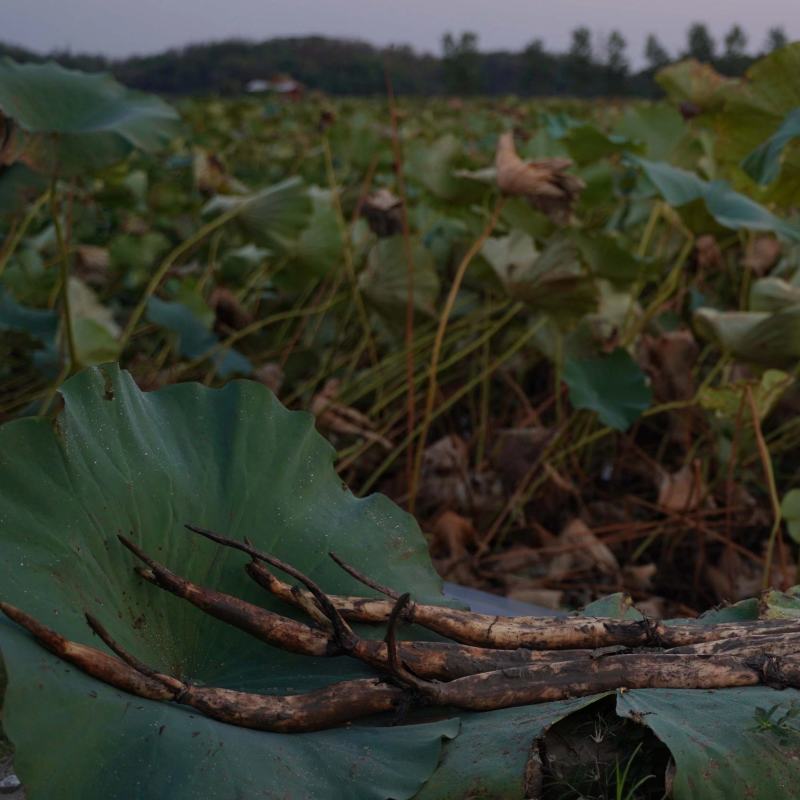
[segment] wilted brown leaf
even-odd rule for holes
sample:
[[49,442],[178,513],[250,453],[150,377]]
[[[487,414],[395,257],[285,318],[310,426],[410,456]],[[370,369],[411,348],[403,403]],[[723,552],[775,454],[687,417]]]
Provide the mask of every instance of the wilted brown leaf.
[[545,446],[553,434],[549,428],[541,427],[531,427],[529,428],[507,429],[497,431],[494,444],[490,451],[490,461],[508,491],[513,491],[525,477],[530,469],[537,463]]
[[697,238],[695,245],[695,250],[697,265],[703,271],[717,271],[724,266],[724,262],[722,254],[716,239],[713,235],[707,234]]
[[[643,335],[641,339],[638,354],[638,361],[650,378],[654,396],[658,403],[666,403],[691,400],[695,394],[694,370],[699,356],[699,348],[691,332],[686,330],[665,332],[658,336]],[[688,448],[690,444],[693,422],[698,416],[696,409],[688,408],[670,411],[670,438]]]
[[695,460],[693,464],[684,466],[676,472],[672,473],[663,472],[660,477],[659,484],[658,505],[668,511],[689,511],[698,508],[707,496],[707,490],[702,479],[699,462]]
[[749,270],[759,277],[765,275],[776,263],[781,255],[782,247],[779,241],[773,237],[763,236],[755,239],[749,244],[742,264]]
[[476,573],[472,553],[477,543],[478,535],[471,520],[453,511],[446,510],[436,518],[430,529],[430,542],[432,558],[438,572],[442,577],[462,585],[477,586],[484,582]]
[[[743,557],[731,548],[726,548],[716,565],[708,564],[705,571],[708,582],[720,602],[734,602],[759,595],[762,589],[763,571],[761,564]],[[789,558],[783,570],[780,563],[774,562],[770,577],[770,586],[785,588],[793,584],[796,571],[796,565]]]
[[574,572],[595,569],[604,574],[616,576],[619,572],[619,565],[616,558],[610,548],[599,540],[583,520],[574,517],[564,528],[558,538],[559,544],[571,548],[553,558],[548,570],[548,576],[552,578],[563,577]]
[[392,444],[384,437],[376,433],[370,420],[359,411],[336,401],[340,386],[340,380],[331,377],[325,384],[322,390],[313,397],[310,410],[315,416],[320,429],[346,435],[356,435],[374,442],[388,450],[392,449]]
[[658,336],[646,335],[642,337],[639,361],[642,367],[648,372],[655,397],[660,403],[682,400],[689,400],[695,396],[695,383],[693,377],[693,371],[699,355],[699,348],[692,333],[687,330],[678,330],[664,333]]
[[432,556],[441,560],[452,562],[466,557],[477,542],[477,533],[471,520],[453,511],[446,510],[436,518],[431,527],[432,540],[431,545]]
[[423,457],[418,505],[423,514],[445,509],[449,509],[472,515],[485,511],[493,511],[500,504],[502,493],[500,482],[492,470],[477,471],[471,468],[469,461],[469,450],[465,441],[455,434],[439,439],[426,448]]
[[500,191],[507,195],[524,197],[535,207],[547,215],[556,224],[565,225],[570,221],[574,204],[585,186],[584,182],[576,176],[565,172],[573,163],[568,159],[560,158],[546,159],[534,162],[524,162],[516,152],[512,133],[507,132],[500,135],[496,155],[496,166],[497,184]]

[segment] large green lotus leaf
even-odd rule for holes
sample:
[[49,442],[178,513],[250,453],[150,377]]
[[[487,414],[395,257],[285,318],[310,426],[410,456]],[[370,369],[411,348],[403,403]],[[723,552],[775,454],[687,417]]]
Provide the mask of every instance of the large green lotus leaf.
[[289,250],[308,223],[313,207],[308,191],[299,177],[292,177],[273,185],[265,188],[252,195],[234,196],[219,195],[213,198],[203,209],[203,213],[208,215],[222,213],[242,205],[242,209],[237,218],[246,231],[258,241],[276,245]]
[[[385,316],[395,321],[405,319],[408,293],[408,263],[405,244],[401,235],[378,239],[368,253],[366,269],[359,275],[359,286],[371,303]],[[413,302],[415,310],[427,315],[434,315],[436,302],[439,294],[440,284],[432,254],[423,243],[416,240],[411,242],[411,254],[413,261]]]
[[[219,344],[217,336],[186,303],[165,301],[152,296],[147,303],[147,319],[177,335],[178,339],[177,347],[180,355],[190,359],[203,357]],[[247,375],[251,374],[253,369],[251,362],[235,349],[215,351],[211,357],[220,377],[228,377],[234,374]]]
[[455,173],[456,166],[463,153],[463,144],[455,135],[448,133],[431,143],[419,142],[410,147],[407,159],[407,174],[410,179],[421,184],[436,197],[443,200],[456,200],[462,203],[476,195],[475,186]]
[[47,181],[40,175],[21,163],[16,163],[8,167],[0,167],[0,216],[15,214],[24,209],[27,203],[47,188]]
[[173,108],[159,98],[127,89],[106,74],[89,74],[64,68],[52,62],[41,64],[19,64],[4,58],[0,63],[0,112],[13,120],[27,136],[25,158],[44,171],[73,171],[104,166],[125,157],[134,149],[152,151],[162,146],[180,132],[179,117]]
[[676,800],[729,800],[734,797],[754,800],[796,797],[800,778],[800,761],[797,757],[800,735],[796,714],[800,707],[800,691],[789,689],[778,692],[768,688],[754,687],[719,691],[679,690],[636,690],[617,694],[617,713],[649,727],[670,750],[676,763],[672,797]]
[[745,157],[774,133],[790,112],[800,106],[800,91],[796,78],[800,64],[800,42],[795,42],[755,62],[747,73],[746,80],[728,83],[724,88],[725,108],[717,117],[715,126],[719,136],[717,151],[720,157],[738,162]]
[[[173,706],[133,697],[97,682],[41,649],[29,636],[5,622],[0,622],[0,641],[10,680],[5,710],[5,725],[16,746],[16,768],[24,782],[29,800],[92,800],[151,800],[155,798],[216,800],[289,797],[334,800],[403,798],[412,797],[438,764],[441,739],[458,735],[459,720],[391,728],[357,727],[299,735],[266,733],[223,724]],[[16,734],[13,717],[25,716],[25,732]],[[37,754],[41,747],[48,747],[45,758]]]
[[800,228],[773,214],[760,204],[733,189],[724,181],[705,182],[694,173],[666,163],[630,156],[631,160],[640,166],[661,197],[672,206],[682,206],[700,199],[704,201],[708,211],[721,226],[737,230],[745,229],[775,232],[795,241],[800,241]]
[[[800,64],[800,42],[795,42],[755,62],[747,72],[746,79],[729,84],[724,90],[725,104],[723,110],[715,115],[714,125],[717,135],[716,150],[717,160],[735,171],[739,170],[741,162],[775,134],[790,112],[800,107],[800,87],[796,78]],[[794,148],[785,151],[779,177],[771,183],[763,195],[763,200],[790,208],[796,204],[797,186],[800,179],[800,151]]]
[[564,138],[569,154],[578,165],[583,165],[639,148],[638,144],[629,141],[626,137],[615,134],[607,134],[594,125],[589,123],[572,128],[565,134]]
[[707,184],[694,173],[661,161],[655,161],[635,157],[634,162],[642,168],[645,174],[665,201],[672,206],[680,206],[704,197]]
[[781,166],[781,157],[789,143],[800,136],[800,107],[789,113],[776,132],[751,153],[747,157],[742,164],[742,168],[757,182],[763,185],[770,183],[779,177]]
[[524,707],[506,709],[479,714],[467,714],[462,717],[460,736],[445,744],[442,760],[436,771],[415,800],[462,800],[466,798],[501,798],[505,800],[524,800],[529,797],[539,797],[534,781],[536,772],[527,772],[532,753],[536,753],[535,742],[555,723],[607,695],[594,695],[587,697]]
[[560,322],[572,321],[596,309],[598,301],[598,291],[594,280],[584,267],[579,249],[575,242],[566,235],[552,237],[540,254],[537,251],[532,237],[519,231],[512,231],[508,236],[488,238],[482,249],[482,255],[490,264],[510,295],[516,299]]
[[794,365],[800,356],[800,305],[793,305],[773,313],[763,312],[723,312],[708,308],[699,308],[694,315],[694,322],[698,331],[703,337],[717,341],[722,347],[736,357],[758,365],[788,368]]
[[[380,495],[358,500],[345,489],[332,467],[334,450],[315,432],[311,415],[287,411],[261,384],[235,381],[219,391],[187,383],[145,394],[115,365],[87,369],[63,385],[64,407],[56,420],[24,419],[0,427],[0,583],[3,597],[70,638],[97,646],[81,617],[85,609],[97,615],[122,645],[156,667],[201,683],[257,692],[303,691],[365,673],[365,667],[347,659],[312,659],[272,648],[141,581],[115,535],[126,532],[155,556],[189,578],[285,612],[243,573],[245,557],[189,535],[181,526],[187,520],[252,542],[295,564],[332,592],[353,593],[360,587],[328,559],[331,548],[387,585],[413,588],[415,595],[433,602],[440,598],[440,583],[429,562],[423,537],[411,517]],[[320,733],[287,736],[247,731],[209,720],[176,705],[146,702],[99,683],[50,656],[12,623],[0,621],[0,645],[9,678],[2,725],[16,748],[16,766],[32,800],[183,798],[406,798],[416,793],[437,764],[441,736],[455,735],[456,722],[400,729],[362,725]]]
[[58,345],[59,318],[57,313],[50,309],[29,308],[20,304],[0,284],[0,331],[13,331],[26,333],[41,346],[34,356],[34,363],[44,372],[48,374],[57,371],[60,359]]
[[686,138],[687,130],[686,124],[677,110],[665,104],[646,106],[629,106],[616,126],[616,132],[632,140],[641,142],[644,147],[644,154],[647,158],[657,160],[668,159],[682,141]]
[[581,232],[575,235],[575,241],[595,277],[607,279],[617,286],[625,287],[644,277],[651,277],[658,271],[660,264],[654,261],[646,262],[636,256],[630,247],[626,246],[616,238],[607,234],[589,234]]
[[118,338],[121,332],[110,310],[101,304],[94,291],[78,278],[71,277],[68,284],[73,334],[77,361],[82,366],[90,366],[114,360],[119,356]]
[[732,82],[718,73],[711,65],[699,62],[695,59],[688,59],[664,68],[657,73],[656,80],[674,103],[690,103],[702,111],[714,110],[723,103],[723,89]]
[[514,229],[507,236],[487,238],[482,247],[481,253],[488,262],[504,286],[511,288],[516,285],[535,282],[540,275],[535,266],[539,254],[533,237],[527,233]]
[[312,192],[313,210],[307,227],[301,233],[297,243],[297,256],[303,267],[304,276],[324,277],[340,263],[343,251],[343,237],[330,194],[317,190]]
[[749,307],[751,311],[776,311],[800,304],[800,286],[796,286],[780,278],[774,277],[767,277],[755,281],[751,288],[749,300]]
[[604,424],[621,431],[627,430],[651,404],[652,392],[641,369],[624,349],[618,348],[608,356],[584,359],[567,358],[564,365],[563,377],[569,388],[570,401],[575,408],[593,410]]

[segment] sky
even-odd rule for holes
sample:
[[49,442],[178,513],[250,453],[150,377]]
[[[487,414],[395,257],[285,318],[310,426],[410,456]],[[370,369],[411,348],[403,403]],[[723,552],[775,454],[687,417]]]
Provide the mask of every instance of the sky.
[[376,44],[404,43],[429,52],[439,52],[441,36],[448,31],[472,30],[478,33],[481,49],[519,49],[535,38],[542,38],[549,49],[566,50],[572,29],[583,24],[601,36],[617,27],[629,41],[631,57],[637,62],[648,32],[655,32],[670,51],[683,47],[686,29],[692,21],[705,21],[720,40],[734,22],[742,24],[755,48],[761,48],[768,27],[782,24],[793,39],[800,39],[800,17],[797,0],[555,0],[223,0],[18,0],[0,0],[0,40],[42,51],[61,49],[118,56],[152,53],[174,46],[238,36],[257,40],[280,36],[317,34],[366,40]]

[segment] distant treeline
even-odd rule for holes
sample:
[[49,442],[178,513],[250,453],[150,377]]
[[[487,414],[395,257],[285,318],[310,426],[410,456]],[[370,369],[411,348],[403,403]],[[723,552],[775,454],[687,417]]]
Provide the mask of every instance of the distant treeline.
[[599,40],[586,26],[575,29],[567,53],[549,52],[539,38],[519,52],[499,51],[481,52],[477,33],[445,34],[440,56],[422,54],[405,45],[379,48],[363,42],[320,37],[278,38],[258,43],[240,40],[193,45],[153,55],[118,59],[60,52],[44,55],[0,43],[0,53],[21,61],[55,60],[66,66],[89,71],[109,71],[128,86],[166,94],[240,93],[250,81],[286,73],[310,88],[341,95],[384,94],[387,71],[397,93],[419,95],[487,95],[652,96],[658,92],[653,77],[656,71],[669,63],[689,56],[713,65],[725,75],[740,76],[756,57],[785,45],[788,38],[781,27],[772,28],[761,49],[752,50],[742,28],[734,24],[721,42],[717,42],[703,23],[690,26],[684,50],[671,54],[654,35],[648,36],[644,51],[644,68],[633,70],[627,40],[617,30]]

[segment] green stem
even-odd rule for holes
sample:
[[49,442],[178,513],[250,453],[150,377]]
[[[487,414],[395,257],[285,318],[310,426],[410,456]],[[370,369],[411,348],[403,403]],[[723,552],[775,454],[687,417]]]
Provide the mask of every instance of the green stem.
[[[490,375],[511,358],[535,336],[542,324],[542,320],[540,320],[517,339],[514,344],[497,358],[490,365],[474,378],[462,386],[445,400],[431,413],[429,422],[433,421],[442,415],[483,381],[487,375]],[[423,429],[418,429],[411,436],[407,435],[401,443],[394,449],[374,472],[360,490],[362,495],[366,493],[405,450],[411,443],[414,438],[420,439],[420,449],[421,447]]]
[[429,370],[429,381],[422,421],[422,428],[415,453],[408,498],[408,510],[412,515],[414,512],[420,477],[425,444],[433,417],[433,412],[438,389],[438,372],[440,355],[448,322],[467,269],[493,231],[500,217],[505,201],[501,198],[497,203],[485,228],[466,253],[457,269],[441,314],[439,324],[433,346]]
[[50,198],[51,193],[49,190],[40,195],[30,208],[8,244],[0,254],[0,275],[1,277],[11,257],[16,250],[39,211],[42,207]]
[[78,362],[73,328],[69,294],[69,281],[70,275],[69,254],[59,217],[59,212],[54,180],[50,191],[51,211],[57,243],[59,258],[63,323],[65,331],[67,344],[68,360],[66,371],[68,376],[76,369]]

